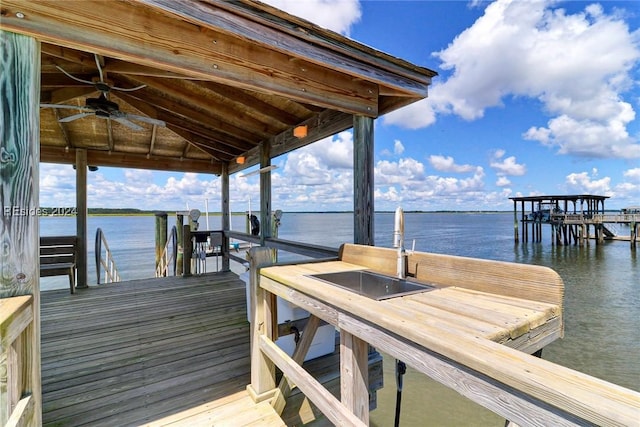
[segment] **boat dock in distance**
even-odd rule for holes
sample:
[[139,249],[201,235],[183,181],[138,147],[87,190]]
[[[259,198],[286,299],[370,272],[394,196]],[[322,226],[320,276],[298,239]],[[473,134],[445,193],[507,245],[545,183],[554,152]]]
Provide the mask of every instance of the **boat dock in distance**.
[[[587,243],[590,237],[594,238],[598,245],[605,240],[629,240],[632,250],[635,250],[638,237],[638,223],[640,223],[640,209],[632,208],[626,208],[617,213],[605,212],[605,201],[609,196],[589,195],[547,195],[542,196],[511,197],[514,203],[514,236],[515,242],[528,242],[531,235],[531,241],[538,242],[542,240],[542,225],[547,224],[551,226],[552,243],[560,245],[567,245],[572,243],[581,245]],[[619,224],[630,227],[628,238],[613,229]],[[518,224],[523,224],[520,232]],[[593,226],[593,233],[589,228]]]

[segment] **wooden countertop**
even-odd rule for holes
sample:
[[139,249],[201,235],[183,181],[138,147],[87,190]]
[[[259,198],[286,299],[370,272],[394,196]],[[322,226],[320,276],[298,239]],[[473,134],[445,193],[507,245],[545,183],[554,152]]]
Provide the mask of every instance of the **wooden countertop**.
[[547,334],[552,331],[555,339],[561,332],[561,309],[559,305],[500,295],[454,286],[445,287],[437,284],[435,290],[378,301],[308,276],[314,274],[367,269],[361,266],[341,261],[267,267],[260,270],[261,276],[268,278],[376,324],[387,323],[401,325],[402,329],[421,328],[430,326],[459,335],[468,335],[478,338],[484,338],[516,348],[531,350],[532,332],[540,328]]
[[[308,275],[354,270],[371,270],[392,275],[396,252],[392,249],[343,244],[338,261],[264,267],[259,270],[259,287],[306,309],[316,316],[344,330],[348,338],[354,335],[448,386],[518,424],[525,424],[534,419],[545,425],[636,425],[638,410],[638,393],[530,355],[563,335],[562,310],[563,284],[558,274],[544,267],[415,252],[408,259],[409,270],[420,278],[419,282],[436,284],[437,290],[378,301],[316,279]],[[264,334],[259,336],[260,350],[276,347]]]

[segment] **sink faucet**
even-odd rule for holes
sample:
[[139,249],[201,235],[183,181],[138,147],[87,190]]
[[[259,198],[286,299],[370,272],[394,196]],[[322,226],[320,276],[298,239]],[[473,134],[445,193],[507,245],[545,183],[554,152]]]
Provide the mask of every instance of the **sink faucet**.
[[407,255],[404,245],[404,216],[403,209],[399,206],[395,212],[395,217],[394,236],[393,247],[398,249],[397,262],[397,277],[401,279],[406,279]]

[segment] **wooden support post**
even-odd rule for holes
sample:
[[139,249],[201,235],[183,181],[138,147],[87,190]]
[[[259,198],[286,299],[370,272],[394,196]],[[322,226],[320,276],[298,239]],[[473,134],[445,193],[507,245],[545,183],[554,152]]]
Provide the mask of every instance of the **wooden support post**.
[[374,221],[375,208],[374,207],[374,132],[373,119],[369,117],[359,116],[354,116],[353,119],[354,169],[354,243],[366,245],[375,245],[374,236],[375,232]]
[[192,275],[191,272],[192,271],[191,266],[193,251],[193,246],[191,236],[191,228],[190,224],[184,224],[183,227],[183,277],[188,277]]
[[631,250],[635,250],[636,248],[637,232],[638,224],[634,221],[633,220],[630,224],[630,244]]
[[155,215],[155,266],[157,270],[159,264],[165,247],[167,242],[167,212],[157,212]]
[[519,243],[518,221],[517,214],[517,203],[514,199],[514,241],[515,243]]
[[0,331],[2,342],[0,353],[0,425],[5,425],[20,399],[29,396],[33,425],[42,425],[40,361],[40,299],[39,276],[39,218],[37,212],[39,204],[39,157],[40,46],[36,39],[0,30],[0,105],[3,113],[0,140],[0,217],[2,221],[0,228],[0,240],[3,244],[0,259],[0,298],[31,295],[32,312],[30,325],[24,324],[25,329],[12,345],[4,330]]
[[85,149],[76,149],[76,204],[77,212],[76,216],[77,256],[76,261],[77,275],[76,288],[88,288],[88,281],[87,238],[88,229],[87,180],[87,153]]
[[369,404],[368,381],[368,346],[367,342],[341,329],[340,334],[340,361],[341,402],[368,426],[369,421]]
[[176,216],[176,237],[177,243],[176,266],[176,275],[181,276],[183,275],[184,267],[183,269],[184,255],[184,216],[178,213]]
[[231,226],[230,197],[230,190],[229,179],[228,164],[224,163],[222,164],[221,185],[221,202],[222,224],[221,224],[223,232],[221,247],[222,257],[222,264],[221,271],[230,271],[230,259],[229,255],[230,247],[230,238],[224,233],[230,230]]
[[250,264],[250,304],[249,302],[251,325],[251,384],[247,387],[251,395],[258,401],[267,398],[271,398],[276,387],[275,380],[275,364],[260,350],[259,341],[261,336],[273,337],[272,311],[276,309],[271,306],[271,294],[259,286],[259,268],[272,264],[270,249],[265,247],[255,247],[250,250],[248,255]]
[[[265,246],[265,239],[271,237],[271,172],[267,170],[267,171],[260,173],[260,238],[261,246]],[[261,168],[265,168],[271,165],[270,150],[270,144],[268,141],[264,141],[261,145],[261,160],[260,164]]]

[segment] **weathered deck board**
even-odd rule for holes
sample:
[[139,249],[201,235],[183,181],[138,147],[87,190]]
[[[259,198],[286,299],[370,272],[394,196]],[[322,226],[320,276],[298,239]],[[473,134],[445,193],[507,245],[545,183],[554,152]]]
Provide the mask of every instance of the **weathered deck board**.
[[[212,416],[211,408],[199,412],[192,409],[201,405],[216,407],[216,400],[243,392],[249,381],[249,327],[246,316],[244,283],[232,273],[200,276],[188,279],[170,278],[126,282],[87,289],[70,296],[67,290],[42,292],[42,364],[44,424],[50,426],[113,425],[138,425],[154,422],[164,425],[164,419],[190,424],[182,411],[189,411],[201,421]],[[236,411],[246,411],[248,425],[284,425],[264,407],[252,408],[247,399],[239,394],[235,400]]]

